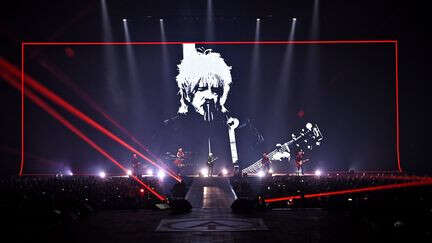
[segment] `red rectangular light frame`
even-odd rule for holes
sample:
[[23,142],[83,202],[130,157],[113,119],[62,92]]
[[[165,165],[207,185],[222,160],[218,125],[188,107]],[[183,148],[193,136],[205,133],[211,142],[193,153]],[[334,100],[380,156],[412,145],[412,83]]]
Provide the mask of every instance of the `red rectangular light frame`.
[[400,148],[399,125],[399,115],[398,68],[398,40],[308,40],[302,41],[232,41],[210,42],[200,41],[202,42],[22,42],[21,45],[21,120],[21,158],[19,174],[21,176],[23,175],[24,159],[24,81],[25,47],[28,46],[71,45],[169,45],[192,44],[234,45],[267,44],[318,44],[322,45],[333,44],[394,44],[395,50],[395,77],[396,87],[395,91],[396,117],[396,148],[397,170],[402,173],[402,169],[400,159]]

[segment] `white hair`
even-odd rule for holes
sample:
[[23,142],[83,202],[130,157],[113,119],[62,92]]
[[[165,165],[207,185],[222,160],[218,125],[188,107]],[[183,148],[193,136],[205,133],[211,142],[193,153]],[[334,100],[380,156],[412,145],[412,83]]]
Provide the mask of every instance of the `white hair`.
[[180,96],[180,105],[178,113],[188,113],[188,108],[186,101],[190,103],[195,89],[200,82],[207,84],[212,87],[217,87],[222,86],[223,90],[223,93],[219,100],[223,112],[227,111],[224,105],[225,104],[232,80],[231,73],[231,67],[227,65],[219,53],[213,52],[210,50],[206,50],[201,52],[197,52],[184,58],[178,66],[179,73],[176,78]]

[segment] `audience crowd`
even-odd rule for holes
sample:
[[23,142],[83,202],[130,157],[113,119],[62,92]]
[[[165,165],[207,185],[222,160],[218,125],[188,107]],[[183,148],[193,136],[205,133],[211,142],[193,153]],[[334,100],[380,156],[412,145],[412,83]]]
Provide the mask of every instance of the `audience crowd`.
[[[153,209],[156,202],[160,202],[156,197],[131,178],[121,177],[102,178],[94,176],[64,176],[36,177],[25,176],[23,177],[5,177],[0,179],[0,189],[2,193],[0,204],[2,211],[6,213],[7,218],[11,219],[15,224],[20,226],[31,225],[31,228],[44,227],[49,227],[64,223],[77,221],[88,215],[101,210],[140,209]],[[158,191],[160,186],[157,179],[144,177],[142,181]]]
[[[388,190],[373,190],[373,188],[377,186],[395,184],[423,180],[432,180],[428,178],[360,173],[336,173],[331,175],[319,176],[274,176],[258,177],[252,176],[234,177],[230,180],[233,188],[239,197],[254,202],[255,210],[261,209],[266,210],[301,210],[305,208],[317,208],[334,213],[348,213],[357,222],[372,232],[382,236],[391,234],[395,237],[410,237],[419,236],[423,238],[432,239],[432,229],[430,225],[432,218],[432,186],[401,187]],[[268,199],[280,198],[297,196],[293,199],[274,202],[264,201]],[[318,193],[344,191],[342,194],[328,196],[324,195],[318,196]],[[368,187],[372,190],[352,193],[347,190]]]

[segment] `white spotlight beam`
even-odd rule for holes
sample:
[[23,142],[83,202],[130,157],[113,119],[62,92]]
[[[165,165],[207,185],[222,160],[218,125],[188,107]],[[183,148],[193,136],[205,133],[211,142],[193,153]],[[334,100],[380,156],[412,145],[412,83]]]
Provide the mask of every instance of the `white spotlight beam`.
[[207,41],[214,41],[214,31],[213,12],[213,0],[207,0],[207,13],[206,32],[206,36],[205,36]]
[[[119,85],[117,81],[118,77],[118,73],[116,59],[117,59],[114,53],[114,47],[111,45],[104,45],[104,58],[105,64],[107,68],[106,78],[108,82],[108,89],[110,94],[113,99],[114,103],[119,104],[121,103],[121,97],[119,97]],[[106,0],[101,0],[101,8],[103,37],[105,42],[112,42],[113,40],[112,32],[111,27],[111,23],[109,18],[108,9],[106,2]]]
[[[251,96],[250,104],[252,104],[257,100],[251,97],[256,97],[256,93],[258,92],[258,87],[257,87],[260,74],[259,67],[259,44],[255,44],[253,47],[252,59],[250,77],[250,90]],[[260,39],[260,24],[261,20],[257,19],[256,24],[255,37],[255,41],[259,41]],[[255,107],[255,105],[251,105],[248,107]]]

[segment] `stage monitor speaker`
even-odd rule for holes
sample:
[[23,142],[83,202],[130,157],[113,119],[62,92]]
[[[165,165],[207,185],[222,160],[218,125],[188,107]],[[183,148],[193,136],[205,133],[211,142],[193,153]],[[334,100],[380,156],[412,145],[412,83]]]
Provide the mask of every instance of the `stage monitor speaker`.
[[187,200],[183,199],[175,199],[169,202],[169,204],[170,208],[173,213],[187,213],[191,211],[192,207],[192,205]]
[[255,201],[253,200],[248,199],[244,198],[240,198],[238,199],[237,199],[232,203],[231,208],[234,214],[235,213],[250,213],[254,211],[255,205]]

